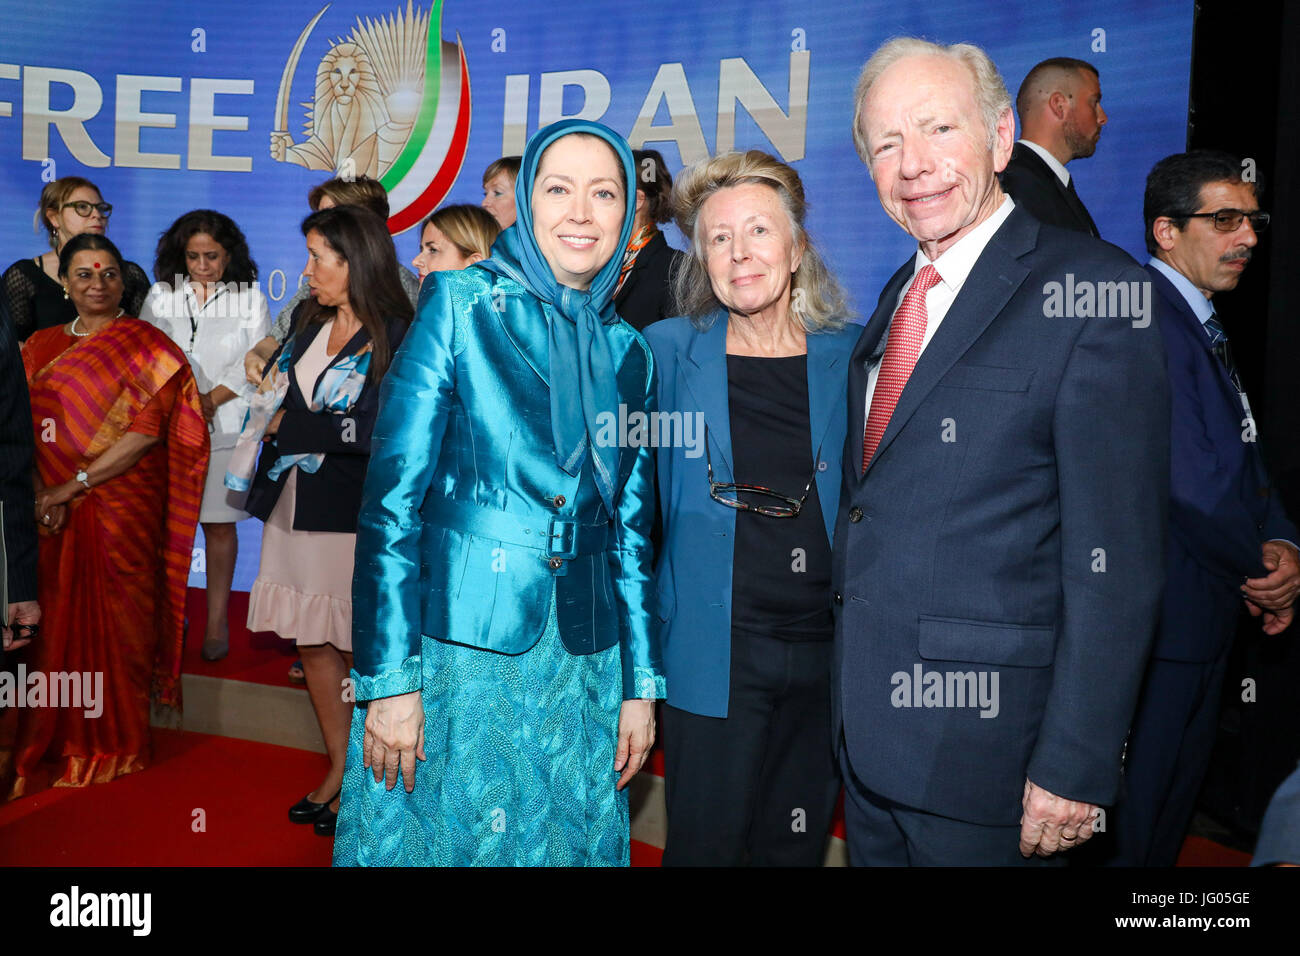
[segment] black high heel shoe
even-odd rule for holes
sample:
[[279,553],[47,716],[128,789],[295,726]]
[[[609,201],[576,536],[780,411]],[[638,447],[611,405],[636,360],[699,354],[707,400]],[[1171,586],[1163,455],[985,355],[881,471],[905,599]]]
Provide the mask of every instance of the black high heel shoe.
[[337,813],[328,809],[328,803],[325,808],[312,824],[316,835],[326,837],[331,837],[335,834],[337,818]]
[[304,824],[313,823],[322,816],[323,812],[328,812],[329,804],[339,797],[342,789],[325,802],[319,803],[311,801],[308,794],[289,809],[288,814],[290,822],[298,824]]

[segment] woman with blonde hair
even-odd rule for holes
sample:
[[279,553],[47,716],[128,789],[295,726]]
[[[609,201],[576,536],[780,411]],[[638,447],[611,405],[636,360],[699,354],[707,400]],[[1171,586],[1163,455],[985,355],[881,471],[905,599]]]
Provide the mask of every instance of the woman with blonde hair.
[[839,783],[830,737],[830,676],[833,632],[830,546],[839,498],[841,453],[845,442],[847,370],[859,328],[848,324],[843,294],[805,232],[806,199],[797,172],[765,152],[751,150],[720,155],[684,171],[673,189],[677,223],[690,243],[686,264],[675,275],[675,297],[685,314],[655,323],[644,332],[656,359],[659,413],[693,423],[700,440],[660,444],[657,457],[663,537],[655,583],[669,698],[663,708],[668,826],[665,865],[820,865]]
[[[49,183],[43,188],[34,219],[34,230],[45,229],[51,250],[30,259],[19,259],[7,269],[0,280],[0,293],[14,324],[16,336],[21,343],[34,331],[66,324],[76,318],[76,309],[63,288],[58,272],[60,252],[70,239],[84,232],[104,236],[114,206],[104,201],[97,185],[82,177],[66,176]],[[150,286],[146,272],[135,262],[123,261],[121,278],[123,285],[121,305],[128,315],[138,315]]]
[[484,195],[481,205],[498,223],[501,229],[506,229],[515,223],[517,216],[515,193],[516,180],[521,168],[521,156],[505,156],[494,161],[485,169],[482,180]]
[[492,245],[501,230],[496,220],[482,207],[465,204],[442,207],[428,217],[421,226],[420,249],[412,263],[416,268],[421,281],[432,272],[460,270],[489,257]]

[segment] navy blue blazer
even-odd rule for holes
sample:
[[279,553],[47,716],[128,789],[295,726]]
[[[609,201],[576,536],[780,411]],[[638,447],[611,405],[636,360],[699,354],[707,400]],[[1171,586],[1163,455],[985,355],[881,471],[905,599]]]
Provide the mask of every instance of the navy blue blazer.
[[[293,530],[352,533],[356,531],[363,486],[371,449],[371,436],[378,410],[379,382],[367,381],[351,410],[346,414],[310,411],[305,386],[312,395],[323,373],[312,383],[299,382],[293,373],[282,406],[285,412],[275,436],[263,445],[245,507],[248,512],[263,521],[268,521],[290,472],[286,471],[273,481],[268,474],[279,455],[324,452],[325,458],[314,475],[298,470]],[[324,325],[313,323],[281,344],[267,364],[268,369],[287,345],[293,349],[292,363],[298,362]],[[371,339],[364,327],[358,330],[329,362],[330,367],[363,347]],[[396,354],[410,323],[404,319],[389,319],[386,326],[391,356]]]
[[1277,537],[1295,542],[1299,536],[1274,495],[1238,393],[1223,364],[1213,352],[1202,324],[1177,288],[1157,268],[1146,266],[1152,286],[1155,316],[1164,342],[1172,397],[1170,521],[1166,552],[1167,580],[1161,620],[1152,656],[1173,661],[1209,662],[1231,642],[1243,604],[1239,587],[1245,578],[1265,576],[1260,550],[1263,542]]
[[[698,429],[698,448],[662,447],[657,450],[658,489],[663,525],[663,538],[656,571],[657,606],[661,624],[661,645],[670,705],[703,716],[728,716],[733,552],[736,512],[710,499],[702,429]],[[727,316],[719,311],[708,330],[700,332],[683,316],[651,324],[643,333],[651,347],[658,370],[658,407],[661,413],[701,414],[708,427],[715,481],[733,481],[726,352]],[[844,393],[849,355],[860,329],[851,324],[839,332],[807,334],[807,370],[811,444],[809,462],[817,461],[816,483],[829,539],[833,534],[840,487],[840,462],[845,426]]]
[[1017,141],[1007,166],[998,178],[1004,191],[1013,198],[1014,202],[1042,223],[1099,237],[1095,223],[1079,197],[1060,181],[1056,174],[1033,149]]
[[[1122,752],[1154,631],[1161,592],[1168,490],[1169,394],[1159,333],[1151,320],[1057,315],[1048,298],[1053,283],[1137,282],[1148,277],[1123,251],[1102,241],[1041,224],[1017,207],[988,242],[911,375],[865,476],[861,472],[867,366],[915,269],[912,258],[890,279],[851,359],[843,488],[834,552],[837,623],[832,703],[852,767],[865,786],[901,804],[964,821],[1013,827],[1020,819],[1025,778],[1064,798],[1108,805],[1117,796]],[[982,681],[988,705],[975,701]]]

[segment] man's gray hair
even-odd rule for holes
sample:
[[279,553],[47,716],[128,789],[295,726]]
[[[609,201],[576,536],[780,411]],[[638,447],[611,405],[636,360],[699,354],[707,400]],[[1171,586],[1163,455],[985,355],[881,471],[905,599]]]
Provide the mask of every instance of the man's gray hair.
[[991,150],[996,142],[996,128],[1001,115],[1011,109],[1012,102],[1002,77],[993,62],[981,48],[972,44],[962,43],[945,46],[915,37],[894,37],[877,49],[863,67],[856,85],[853,124],[853,141],[860,157],[870,170],[871,160],[866,135],[862,127],[864,104],[872,86],[890,66],[904,58],[923,55],[944,56],[966,65],[971,72],[974,84],[973,92],[986,130],[988,146]]

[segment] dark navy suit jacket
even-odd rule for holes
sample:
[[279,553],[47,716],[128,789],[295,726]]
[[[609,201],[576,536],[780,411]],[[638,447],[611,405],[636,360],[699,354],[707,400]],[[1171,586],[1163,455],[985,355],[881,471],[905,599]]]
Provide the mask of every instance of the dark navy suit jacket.
[[1207,662],[1219,655],[1232,640],[1243,603],[1239,587],[1245,578],[1264,576],[1260,544],[1275,537],[1295,542],[1299,536],[1271,491],[1259,451],[1245,420],[1246,412],[1227,371],[1213,351],[1202,324],[1179,291],[1157,268],[1146,266],[1152,284],[1155,315],[1165,346],[1172,399],[1170,521],[1166,552],[1167,582],[1160,626],[1152,656],[1173,661]]
[[[861,472],[867,366],[915,269],[911,258],[888,283],[851,359],[843,490],[834,548],[834,584],[838,604],[833,704],[853,771],[867,787],[899,804],[965,821],[1012,826],[1020,819],[1025,778],[1064,798],[1108,805],[1117,797],[1121,753],[1153,635],[1163,580],[1168,478],[1169,394],[1159,333],[1151,319],[1054,316],[1046,300],[1052,282],[1141,282],[1148,277],[1123,251],[1099,240],[1047,226],[1017,207],[988,242],[911,375],[865,476]],[[922,694],[902,696],[900,674],[910,682],[918,670],[943,680],[939,703],[959,704],[965,674],[984,675],[989,692],[997,673],[996,707],[925,706]]]
[[1017,141],[1007,166],[998,177],[1003,189],[1019,206],[1043,223],[1095,236],[1100,235],[1093,220],[1080,198],[1061,182],[1055,173],[1035,151]]
[[[317,473],[298,472],[293,530],[355,533],[371,448],[371,435],[378,409],[379,383],[367,380],[351,410],[346,414],[310,411],[309,404],[324,370],[313,383],[300,382],[293,374],[281,408],[285,411],[276,436],[262,447],[257,470],[247,499],[246,510],[263,521],[268,521],[288,478],[288,470],[272,481],[268,473],[280,455],[324,452],[325,457]],[[286,346],[291,348],[293,364],[306,352],[324,325],[312,323],[280,345],[267,365],[268,369]],[[331,367],[364,347],[371,337],[364,327],[358,330],[329,362]],[[386,327],[391,355],[395,355],[410,324],[406,319],[387,319]]]
[[[657,604],[661,622],[661,643],[670,705],[704,716],[727,717],[729,700],[732,575],[736,512],[710,499],[705,454],[681,446],[657,450],[658,489],[663,519],[663,541],[656,570]],[[727,316],[720,313],[706,331],[700,332],[683,316],[651,324],[643,334],[653,350],[658,371],[658,408],[662,412],[702,413],[708,428],[715,481],[733,481],[726,351]],[[809,465],[820,450],[815,477],[829,540],[833,532],[840,493],[840,456],[844,439],[847,359],[860,330],[851,324],[841,331],[807,335],[807,370],[810,431]]]
[[[34,435],[25,372],[7,306],[0,301],[0,502],[3,520],[0,524],[0,575],[6,575],[8,603],[37,600],[37,534],[32,503],[34,495],[32,481]],[[7,607],[0,602],[0,614],[7,614]],[[4,653],[0,649],[0,664],[4,663]]]

